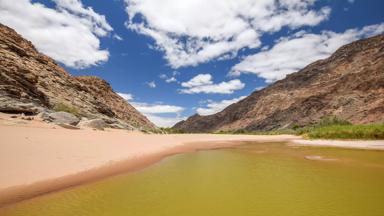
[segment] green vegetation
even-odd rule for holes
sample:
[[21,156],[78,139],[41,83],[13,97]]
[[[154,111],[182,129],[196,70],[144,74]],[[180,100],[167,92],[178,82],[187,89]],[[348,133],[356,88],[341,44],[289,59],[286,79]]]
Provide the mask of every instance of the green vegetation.
[[170,134],[181,134],[185,133],[183,130],[172,128],[167,127],[165,128],[166,127],[161,127],[160,129],[163,133]]
[[371,140],[376,139],[384,139],[384,124],[353,125],[347,121],[333,116],[329,116],[321,119],[318,123],[314,124],[314,125],[296,129],[296,134],[312,139],[362,139],[366,140],[367,139]]
[[216,132],[219,134],[239,134],[262,135],[274,135],[285,134],[300,135],[307,138],[314,139],[360,139],[365,140],[384,139],[384,124],[353,125],[347,121],[334,116],[328,116],[323,118],[318,122],[312,125],[302,127],[298,125],[293,125],[291,129],[286,129],[267,131],[249,131],[242,129],[234,131],[222,131]]
[[273,135],[290,134],[296,134],[296,131],[293,129],[285,129],[266,131],[250,131],[243,129],[238,129],[240,130],[230,131],[223,131],[213,132],[216,134],[236,134],[253,135]]
[[304,133],[300,131],[299,135],[303,135],[311,139],[371,139],[384,139],[384,124],[374,124],[370,125],[333,125],[321,127],[312,128]]
[[[213,133],[215,134],[236,134],[259,135],[279,135],[284,134],[299,135],[311,139],[358,139],[367,140],[384,139],[384,124],[354,125],[347,121],[334,116],[326,116],[316,123],[311,125],[305,126],[300,126],[296,124],[291,127],[291,128],[267,131],[250,131],[243,129],[236,130],[232,131],[219,131]],[[186,133],[183,131],[178,129],[170,128],[161,128],[161,131],[168,134],[175,134]]]
[[53,110],[57,112],[64,111],[62,112],[67,112],[72,114],[78,116],[80,115],[79,110],[75,107],[62,103],[58,103],[54,106]]

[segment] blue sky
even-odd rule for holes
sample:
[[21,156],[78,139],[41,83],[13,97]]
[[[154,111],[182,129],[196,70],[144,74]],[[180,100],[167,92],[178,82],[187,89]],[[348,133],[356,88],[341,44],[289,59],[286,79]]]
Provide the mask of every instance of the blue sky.
[[261,1],[243,0],[213,0],[209,1],[195,0],[115,0],[111,1],[73,0],[26,0],[14,1],[0,0],[0,22],[8,25],[33,42],[37,49],[55,59],[73,75],[95,75],[107,80],[116,92],[122,93],[135,107],[160,126],[170,126],[176,122],[196,113],[203,115],[212,114],[221,110],[226,106],[276,81],[314,61],[328,56],[340,46],[355,40],[382,33],[384,29],[384,1],[376,0],[341,0],[337,1],[291,0],[276,1],[270,0]]

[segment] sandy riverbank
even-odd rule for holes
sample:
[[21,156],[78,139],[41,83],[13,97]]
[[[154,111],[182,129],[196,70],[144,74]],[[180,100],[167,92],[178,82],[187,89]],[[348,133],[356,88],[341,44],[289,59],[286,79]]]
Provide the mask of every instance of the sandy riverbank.
[[330,147],[345,148],[354,149],[375,150],[384,150],[384,141],[382,140],[311,140],[297,139],[293,139],[295,140],[290,140],[291,144],[301,146],[309,146],[326,147]]
[[115,130],[97,131],[85,129],[79,130],[71,130],[37,121],[28,121],[17,119],[12,119],[2,114],[0,118],[0,205],[17,201],[100,178],[139,168],[159,160],[168,155],[201,149],[209,149],[230,147],[241,143],[237,141],[280,142],[298,138],[290,135],[272,136],[228,135],[198,134],[172,135],[146,134],[138,132],[130,132],[123,130]]
[[15,119],[11,119],[9,115],[0,114],[0,206],[9,203],[15,202],[35,196],[80,184],[108,176],[140,168],[160,160],[166,156],[174,154],[202,149],[209,149],[230,147],[241,144],[241,141],[266,142],[287,142],[297,145],[317,145],[341,147],[353,146],[368,149],[383,149],[384,142],[378,141],[367,143],[363,141],[311,141],[303,140],[296,136],[288,135],[269,136],[237,135],[191,134],[168,135],[152,134],[145,134],[138,132],[130,132],[123,130],[94,131],[89,129],[75,130],[66,129],[36,120],[30,121]]

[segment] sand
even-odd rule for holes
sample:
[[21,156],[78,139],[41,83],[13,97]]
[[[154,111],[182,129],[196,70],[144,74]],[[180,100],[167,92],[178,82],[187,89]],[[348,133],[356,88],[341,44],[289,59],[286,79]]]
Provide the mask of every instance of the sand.
[[131,132],[124,130],[113,130],[97,131],[90,129],[73,130],[35,120],[30,121],[17,118],[11,118],[10,115],[0,113],[0,206],[12,203],[40,195],[74,186],[110,176],[141,168],[154,163],[169,155],[203,149],[226,148],[241,144],[245,141],[260,142],[285,142],[295,145],[306,145],[361,148],[366,149],[379,149],[384,150],[384,141],[312,141],[304,140],[297,136],[287,135],[262,136],[258,135],[226,135],[204,134],[172,134],[168,135],[162,134],[144,134],[140,132]]
[[384,150],[384,141],[382,140],[310,140],[298,139],[290,140],[290,141],[293,145],[302,146],[308,146],[329,147],[333,147],[344,148],[355,149],[376,150]]
[[272,136],[228,135],[200,134],[167,135],[157,134],[144,134],[140,132],[131,132],[124,130],[113,130],[97,131],[90,129],[73,130],[35,120],[31,121],[10,118],[10,115],[0,114],[0,205],[14,202],[53,191],[84,183],[93,180],[139,168],[155,162],[169,155],[202,149],[209,149],[230,147],[242,143],[238,141],[280,142],[298,138],[290,135]]

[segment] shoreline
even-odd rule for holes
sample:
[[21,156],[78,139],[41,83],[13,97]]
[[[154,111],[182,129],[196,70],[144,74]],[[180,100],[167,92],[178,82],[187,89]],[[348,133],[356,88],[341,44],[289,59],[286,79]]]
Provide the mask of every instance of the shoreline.
[[201,148],[192,147],[192,143],[176,147],[167,151],[157,153],[149,155],[144,155],[141,157],[124,160],[115,162],[98,167],[93,168],[89,170],[82,171],[78,173],[66,175],[61,177],[45,180],[24,185],[18,185],[0,190],[0,208],[16,203],[36,197],[56,192],[100,180],[110,177],[140,170],[157,163],[166,158],[173,155],[203,150],[211,150],[221,148],[229,148],[242,143],[241,141],[239,142],[224,143],[210,146],[206,146]]
[[[40,181],[22,185],[17,185],[0,189],[0,208],[2,208],[26,200],[78,186],[107,178],[140,170],[155,164],[166,158],[174,155],[205,150],[209,150],[231,148],[245,143],[243,142],[258,142],[256,141],[233,140],[235,141],[219,142],[211,141],[205,142],[187,143],[181,146],[176,146],[165,151],[134,158],[114,162],[87,170],[72,174],[64,175],[65,176]],[[268,141],[272,143],[276,141]],[[269,142],[267,141],[259,141],[262,142]]]
[[97,131],[89,129],[73,130],[63,128],[36,120],[30,121],[22,121],[18,119],[9,119],[0,114],[0,135],[2,139],[0,146],[0,208],[15,203],[38,196],[65,189],[112,176],[138,170],[153,164],[169,156],[182,153],[204,150],[223,148],[230,148],[248,142],[284,142],[288,145],[303,146],[317,146],[351,148],[374,150],[384,150],[384,141],[349,141],[327,140],[304,140],[297,136],[289,135],[230,135],[208,134],[146,134],[121,130],[109,129],[105,131]]
[[298,139],[294,139],[290,141],[290,145],[297,146],[301,146],[322,147],[326,147],[339,148],[350,149],[367,150],[371,150],[384,151],[384,140],[328,140],[320,139],[312,140]]
[[206,149],[228,148],[240,144],[245,141],[260,142],[285,142],[299,137],[289,135],[269,136],[232,135],[198,134],[144,134],[139,132],[111,129],[103,131],[97,131],[89,129],[73,130],[63,128],[36,120],[28,121],[17,119],[11,119],[0,116],[0,135],[2,139],[0,146],[0,207],[37,196],[118,174],[139,169],[154,163],[170,155]]

